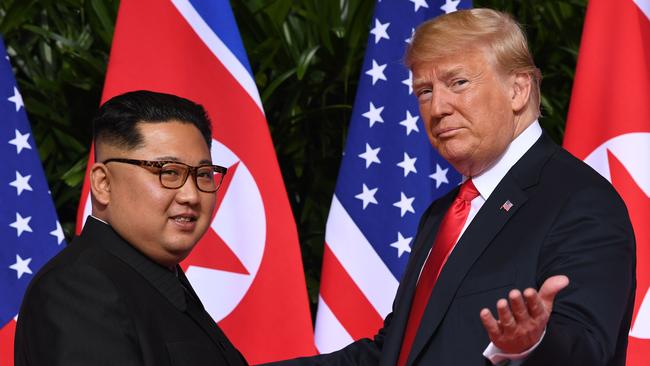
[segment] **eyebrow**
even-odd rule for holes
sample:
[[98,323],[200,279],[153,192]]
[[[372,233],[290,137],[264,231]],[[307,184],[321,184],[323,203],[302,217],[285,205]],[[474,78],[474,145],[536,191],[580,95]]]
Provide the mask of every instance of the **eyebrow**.
[[[176,157],[172,156],[161,156],[163,157],[159,157],[155,158],[155,160],[160,161],[162,161],[182,162],[181,160]],[[211,160],[209,159],[203,159],[199,161],[198,165],[211,165],[213,164]]]
[[[445,80],[460,73],[466,69],[461,65],[456,65],[440,73],[439,77],[436,77],[441,80]],[[413,88],[416,88],[425,85],[429,84],[431,82],[426,78],[418,78],[413,80],[412,84]]]
[[444,80],[449,79],[449,78],[458,74],[464,71],[465,69],[463,66],[459,65],[451,68],[441,73],[441,79]]

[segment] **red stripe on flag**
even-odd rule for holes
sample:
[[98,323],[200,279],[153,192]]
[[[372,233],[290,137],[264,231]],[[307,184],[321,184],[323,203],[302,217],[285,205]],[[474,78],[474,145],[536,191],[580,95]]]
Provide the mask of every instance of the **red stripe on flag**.
[[4,327],[0,328],[0,350],[3,350],[0,353],[0,366],[14,366],[14,338],[16,323],[14,320],[10,320]]
[[[372,336],[383,326],[383,320],[381,316],[375,309],[347,272],[326,243],[323,256],[323,266],[321,278],[320,294],[323,299],[342,325],[354,340]],[[373,330],[370,334],[368,330]]]

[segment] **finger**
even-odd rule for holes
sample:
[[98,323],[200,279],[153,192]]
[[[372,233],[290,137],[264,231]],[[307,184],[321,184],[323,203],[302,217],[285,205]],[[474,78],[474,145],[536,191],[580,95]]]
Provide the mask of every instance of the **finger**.
[[518,323],[530,319],[529,313],[523,297],[520,291],[516,289],[509,292],[509,299],[510,307],[515,319]]
[[501,335],[501,331],[499,325],[497,321],[493,316],[490,310],[485,308],[480,311],[480,318],[483,325],[487,332],[489,337],[491,340],[496,339]]
[[539,295],[546,308],[550,312],[552,309],[554,299],[558,292],[563,289],[569,284],[569,278],[563,275],[556,275],[558,276],[553,276],[545,280],[539,292]]
[[504,299],[500,299],[497,303],[497,311],[499,318],[499,323],[503,332],[512,331],[516,326],[516,321],[512,313],[508,304],[508,301]]
[[532,288],[527,288],[523,294],[530,317],[537,319],[547,315],[549,313],[536,290]]

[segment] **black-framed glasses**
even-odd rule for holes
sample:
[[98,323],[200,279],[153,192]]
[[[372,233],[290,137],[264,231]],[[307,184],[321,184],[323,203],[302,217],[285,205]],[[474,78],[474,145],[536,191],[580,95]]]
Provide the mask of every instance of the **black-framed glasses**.
[[102,161],[103,165],[112,162],[117,162],[135,165],[149,169],[157,169],[160,183],[164,188],[173,189],[177,189],[183,186],[190,174],[193,176],[197,190],[207,193],[215,193],[219,188],[228,169],[222,166],[205,164],[206,165],[192,166],[184,163],[173,161],[154,161],[119,158],[112,158]]

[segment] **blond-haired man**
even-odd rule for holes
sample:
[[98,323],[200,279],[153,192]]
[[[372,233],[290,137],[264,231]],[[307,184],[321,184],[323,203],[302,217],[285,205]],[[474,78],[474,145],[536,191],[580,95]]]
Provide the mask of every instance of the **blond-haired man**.
[[610,184],[596,172],[552,142],[538,124],[541,74],[534,64],[521,28],[509,15],[487,9],[471,9],[448,14],[426,22],[417,29],[405,59],[413,74],[413,85],[425,129],[434,148],[466,178],[461,186],[433,203],[423,215],[409,263],[400,284],[391,313],[373,340],[363,339],[333,354],[294,361],[298,364],[421,365],[445,366],[494,364],[557,365],[623,365],[634,299],[635,281],[635,239],[625,205]]

